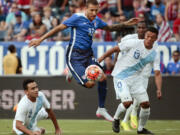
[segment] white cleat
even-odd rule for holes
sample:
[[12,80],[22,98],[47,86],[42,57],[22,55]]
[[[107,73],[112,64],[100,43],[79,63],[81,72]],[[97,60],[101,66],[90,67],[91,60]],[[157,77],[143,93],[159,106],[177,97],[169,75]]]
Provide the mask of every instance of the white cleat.
[[105,108],[99,108],[99,106],[96,112],[96,116],[99,118],[100,117],[104,117],[106,120],[111,122],[115,120],[110,116]]

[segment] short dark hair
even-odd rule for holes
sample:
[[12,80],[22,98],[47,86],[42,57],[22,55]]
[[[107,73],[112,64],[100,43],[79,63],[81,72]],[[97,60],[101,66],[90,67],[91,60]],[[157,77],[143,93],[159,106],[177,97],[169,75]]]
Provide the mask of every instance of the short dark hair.
[[140,23],[139,21],[137,25],[140,24],[145,24],[147,28],[147,24],[146,21],[140,21]]
[[8,46],[8,50],[12,53],[16,52],[16,47],[12,44]]
[[26,86],[30,83],[32,83],[36,81],[32,79],[27,79],[23,81],[23,89],[26,90],[28,89],[28,86]]
[[180,51],[176,50],[172,52],[174,53],[172,54],[176,53],[180,54]]
[[154,27],[148,27],[146,32],[151,31],[149,32],[156,33],[157,37],[158,36],[158,32],[159,33],[157,29]]
[[98,5],[99,4],[97,0],[87,0],[86,2],[86,6],[88,6],[90,4],[94,5]]

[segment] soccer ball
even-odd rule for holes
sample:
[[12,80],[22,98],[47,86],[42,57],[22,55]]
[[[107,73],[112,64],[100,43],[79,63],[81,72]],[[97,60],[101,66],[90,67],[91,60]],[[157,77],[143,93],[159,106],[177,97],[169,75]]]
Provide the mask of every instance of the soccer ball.
[[102,70],[99,66],[95,65],[91,65],[87,67],[85,71],[85,75],[87,79],[93,81],[100,80],[102,76],[103,71]]

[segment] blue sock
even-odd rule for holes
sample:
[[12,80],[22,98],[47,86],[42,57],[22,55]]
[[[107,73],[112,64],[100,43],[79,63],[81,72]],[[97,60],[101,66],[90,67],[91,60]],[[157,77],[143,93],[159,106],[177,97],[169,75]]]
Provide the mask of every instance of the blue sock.
[[99,102],[99,106],[100,108],[104,108],[105,106],[105,102],[107,90],[107,84],[106,80],[102,82],[98,82],[98,94]]

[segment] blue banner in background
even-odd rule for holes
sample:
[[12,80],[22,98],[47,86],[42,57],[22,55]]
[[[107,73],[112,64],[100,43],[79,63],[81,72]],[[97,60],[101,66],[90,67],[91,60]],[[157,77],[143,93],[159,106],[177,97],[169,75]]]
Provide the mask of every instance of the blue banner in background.
[[[8,47],[10,44],[14,44],[16,46],[17,50],[17,54],[21,59],[23,67],[23,74],[26,75],[62,75],[66,66],[65,56],[67,47],[68,46],[68,42],[45,42],[41,43],[41,45],[35,48],[34,47],[28,48],[28,43],[22,42],[0,42],[0,75],[3,75],[3,71],[2,64],[3,58],[8,52]],[[174,50],[180,50],[180,42],[170,42],[168,43],[159,43],[159,44],[158,48],[160,52],[162,57],[161,56],[162,61],[165,65],[166,66],[171,58],[171,55]],[[94,52],[95,57],[100,57],[104,52],[112,47],[118,44],[115,42],[95,42],[92,47]]]

